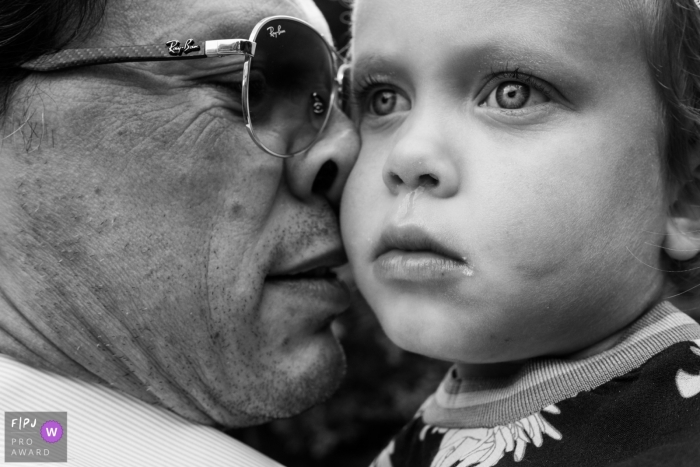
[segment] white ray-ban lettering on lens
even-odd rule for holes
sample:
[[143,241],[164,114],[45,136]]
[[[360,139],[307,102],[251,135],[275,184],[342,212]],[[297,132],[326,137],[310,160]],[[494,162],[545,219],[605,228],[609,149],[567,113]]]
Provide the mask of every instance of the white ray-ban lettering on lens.
[[278,25],[278,28],[276,32],[274,28],[275,27],[269,27],[267,28],[270,33],[271,37],[275,37],[275,38],[282,34],[287,32],[281,29],[281,25]]

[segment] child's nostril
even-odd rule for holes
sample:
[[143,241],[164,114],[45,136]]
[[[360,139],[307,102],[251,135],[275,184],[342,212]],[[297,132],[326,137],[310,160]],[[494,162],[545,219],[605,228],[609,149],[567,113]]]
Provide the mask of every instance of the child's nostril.
[[434,187],[438,185],[439,181],[436,177],[431,174],[425,174],[420,176],[419,177],[419,186],[430,187]]

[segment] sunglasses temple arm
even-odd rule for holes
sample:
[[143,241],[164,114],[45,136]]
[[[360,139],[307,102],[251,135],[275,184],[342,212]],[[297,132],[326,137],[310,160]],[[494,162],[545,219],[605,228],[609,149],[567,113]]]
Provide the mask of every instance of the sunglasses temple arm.
[[117,63],[198,59],[231,55],[240,55],[253,56],[255,52],[255,43],[248,40],[238,39],[229,39],[205,41],[202,46],[197,45],[194,40],[188,39],[183,46],[176,40],[169,41],[164,45],[151,45],[125,46],[105,48],[67,49],[51,54],[42,56],[24,63],[21,68],[32,71],[45,72],[84,66]]

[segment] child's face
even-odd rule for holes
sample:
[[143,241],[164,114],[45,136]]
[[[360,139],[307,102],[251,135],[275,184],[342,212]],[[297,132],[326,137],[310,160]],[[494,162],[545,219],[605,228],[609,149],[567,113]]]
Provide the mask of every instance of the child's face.
[[343,233],[356,281],[390,337],[404,348],[439,358],[468,363],[490,363],[572,352],[585,348],[621,329],[661,296],[664,275],[659,269],[667,209],[662,160],[663,134],[659,100],[633,23],[617,1],[603,0],[360,0],[357,5],[353,51],[355,88],[359,91],[357,111],[363,144],[359,159],[347,184],[342,205]]

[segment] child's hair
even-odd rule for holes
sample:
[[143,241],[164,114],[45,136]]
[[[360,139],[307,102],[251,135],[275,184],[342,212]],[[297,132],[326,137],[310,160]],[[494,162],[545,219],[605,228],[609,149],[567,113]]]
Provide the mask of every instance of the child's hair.
[[[700,200],[700,187],[691,172],[690,157],[698,149],[700,130],[700,7],[695,0],[623,0],[637,18],[640,31],[639,36],[644,43],[647,59],[653,73],[662,100],[666,142],[664,147],[666,176],[668,186],[682,186],[682,195],[692,204],[694,200]],[[678,261],[668,258],[669,275],[679,292],[700,293],[700,271],[700,256],[687,261]]]

